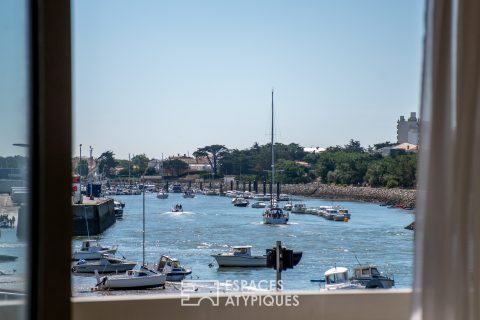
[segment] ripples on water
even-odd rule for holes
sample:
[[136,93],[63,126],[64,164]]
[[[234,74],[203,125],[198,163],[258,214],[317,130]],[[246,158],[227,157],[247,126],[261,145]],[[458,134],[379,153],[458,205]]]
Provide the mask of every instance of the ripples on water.
[[[381,271],[394,274],[397,288],[412,287],[413,232],[402,229],[414,220],[412,212],[399,209],[389,209],[375,204],[356,202],[335,202],[316,199],[301,199],[308,207],[337,204],[347,207],[353,216],[349,223],[329,221],[317,216],[306,214],[290,214],[290,221],[288,225],[274,226],[262,224],[262,209],[233,207],[230,198],[200,195],[192,199],[185,199],[179,194],[170,194],[169,199],[157,199],[154,194],[146,194],[146,261],[157,262],[161,255],[165,254],[178,258],[184,265],[193,269],[192,277],[196,279],[213,280],[240,280],[255,281],[275,279],[275,271],[271,269],[219,269],[211,255],[228,250],[228,246],[241,245],[253,245],[252,254],[257,255],[264,254],[266,248],[270,248],[280,239],[284,245],[297,251],[303,251],[302,259],[295,269],[283,272],[284,288],[288,290],[318,290],[318,284],[309,280],[323,278],[323,272],[334,266],[344,266],[350,269],[357,264],[356,255],[361,263],[375,263]],[[116,196],[125,203],[123,220],[118,221],[99,238],[104,245],[119,245],[118,254],[134,261],[142,262],[142,196]],[[96,280],[92,277],[73,276],[74,295],[85,295],[94,285]],[[185,212],[171,212],[170,210],[177,202],[182,204]],[[73,249],[78,248],[82,238],[75,238],[72,243]],[[159,292],[158,289],[138,291],[140,293]],[[175,287],[169,286],[166,291],[177,292]],[[215,264],[211,269],[208,265],[211,261]]]

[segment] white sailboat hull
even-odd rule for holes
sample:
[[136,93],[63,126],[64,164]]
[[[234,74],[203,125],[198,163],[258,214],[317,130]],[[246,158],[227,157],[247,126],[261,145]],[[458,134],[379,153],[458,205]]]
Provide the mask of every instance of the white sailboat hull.
[[142,289],[159,287],[165,285],[166,280],[167,276],[163,274],[152,275],[154,276],[142,277],[130,277],[126,275],[116,276],[109,276],[102,278],[102,282],[100,286],[101,289]]
[[264,215],[263,219],[263,223],[266,224],[287,224],[288,220],[288,218],[284,217],[277,218],[271,217],[265,217]]

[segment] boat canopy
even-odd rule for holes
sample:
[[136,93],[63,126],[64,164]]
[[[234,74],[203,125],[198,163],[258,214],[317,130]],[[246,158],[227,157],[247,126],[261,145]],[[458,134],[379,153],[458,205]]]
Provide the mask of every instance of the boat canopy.
[[252,246],[235,246],[233,247],[232,247],[234,255],[240,255],[251,254],[251,250]]
[[354,276],[359,278],[363,277],[380,276],[380,272],[378,270],[376,266],[372,265],[362,265],[364,266],[360,266],[354,267],[353,272],[354,272]]

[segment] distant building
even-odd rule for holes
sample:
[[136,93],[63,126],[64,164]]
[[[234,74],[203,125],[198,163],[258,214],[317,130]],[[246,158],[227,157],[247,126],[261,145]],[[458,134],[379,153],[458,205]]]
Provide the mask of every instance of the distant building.
[[159,174],[161,177],[163,174],[163,164],[162,160],[152,158],[148,163],[148,167],[150,168],[154,168]]
[[401,144],[402,143],[409,143],[414,145],[418,145],[419,135],[419,121],[416,116],[416,112],[411,112],[409,119],[405,121],[405,117],[401,116],[397,123],[397,143]]
[[322,152],[326,150],[325,148],[319,147],[307,147],[303,148],[303,150],[305,153],[312,153],[314,154]]

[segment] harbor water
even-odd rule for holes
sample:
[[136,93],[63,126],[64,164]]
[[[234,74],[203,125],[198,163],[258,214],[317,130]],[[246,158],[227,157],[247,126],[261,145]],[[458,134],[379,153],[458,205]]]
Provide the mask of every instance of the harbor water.
[[[413,212],[400,209],[383,207],[372,203],[321,200],[312,198],[299,198],[309,207],[317,207],[321,205],[340,205],[350,210],[351,218],[350,222],[334,222],[312,214],[291,214],[288,225],[263,225],[262,220],[262,209],[234,207],[228,197],[199,195],[192,199],[184,199],[181,194],[170,193],[168,199],[157,199],[154,193],[145,194],[145,217],[146,221],[145,240],[145,262],[158,262],[161,255],[168,255],[179,259],[182,264],[192,269],[192,275],[188,279],[255,282],[275,280],[275,270],[265,268],[219,268],[211,255],[229,250],[230,245],[252,245],[252,255],[262,255],[279,240],[290,249],[303,252],[303,256],[296,268],[281,272],[285,290],[319,290],[319,283],[310,281],[321,279],[326,270],[335,266],[351,268],[360,263],[376,264],[380,271],[394,276],[396,288],[408,288],[412,286],[413,232],[403,228],[414,220]],[[142,195],[115,196],[114,197],[125,203],[123,219],[118,221],[98,238],[103,245],[119,245],[117,255],[142,263]],[[92,275],[84,276],[72,275],[72,291],[74,296],[101,294],[91,291],[97,281]],[[174,293],[178,286],[167,286],[167,290],[159,289],[142,290],[128,293],[141,294],[169,292]],[[72,242],[72,250],[78,249],[84,237],[77,237]],[[177,203],[182,204],[185,212],[171,212],[171,208]]]

